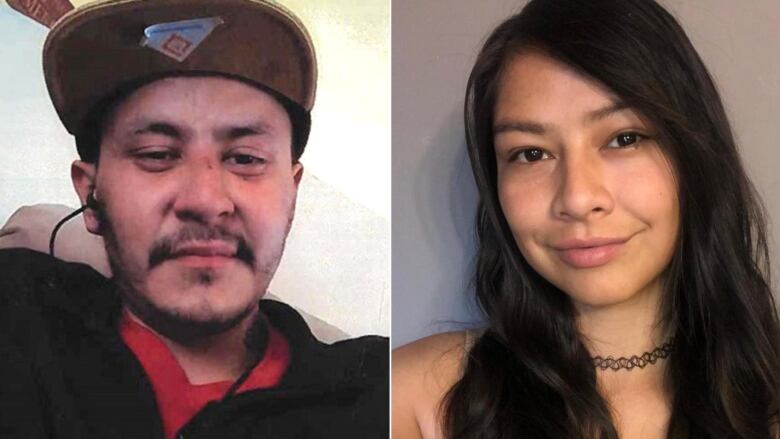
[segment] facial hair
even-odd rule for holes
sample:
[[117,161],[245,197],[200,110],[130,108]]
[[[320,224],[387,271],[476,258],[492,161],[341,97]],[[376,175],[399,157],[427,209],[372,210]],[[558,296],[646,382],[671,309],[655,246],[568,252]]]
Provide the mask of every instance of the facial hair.
[[[258,307],[258,301],[253,301],[240,311],[227,315],[217,315],[206,309],[198,310],[202,313],[214,317],[207,320],[199,319],[190,314],[157,305],[143,290],[143,281],[136,279],[124,267],[120,245],[111,220],[105,207],[105,200],[98,200],[94,209],[99,223],[99,232],[103,237],[114,280],[124,303],[136,317],[140,319],[148,326],[169,339],[188,344],[197,340],[225,332],[237,326]],[[145,275],[152,267],[153,261],[157,265],[170,256],[170,249],[178,242],[189,239],[214,239],[231,240],[236,243],[237,251],[236,257],[267,281],[260,287],[264,293],[281,259],[287,236],[291,227],[294,209],[294,203],[289,212],[284,234],[278,249],[264,255],[257,261],[247,241],[242,237],[219,228],[209,228],[203,225],[186,226],[175,233],[157,240],[152,245]],[[207,286],[214,282],[216,275],[212,269],[197,269],[189,272],[187,282]]]

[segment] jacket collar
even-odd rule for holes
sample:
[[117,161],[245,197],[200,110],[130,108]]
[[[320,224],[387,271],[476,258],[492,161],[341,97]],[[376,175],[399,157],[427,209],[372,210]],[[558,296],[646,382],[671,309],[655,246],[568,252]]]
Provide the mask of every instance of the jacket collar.
[[[364,357],[373,355],[370,343],[345,341],[329,345],[317,340],[300,314],[288,305],[274,300],[261,300],[259,304],[261,313],[286,337],[290,348],[290,365],[280,385],[311,386],[337,386],[350,383],[356,384],[363,381],[372,365],[365,365]],[[122,302],[114,282],[84,264],[67,263],[49,258],[48,275],[41,277],[42,287],[49,290],[47,305],[65,312],[80,320],[87,330],[118,337],[118,323],[121,312]],[[257,342],[264,341],[262,336]],[[261,351],[264,346],[257,346]]]

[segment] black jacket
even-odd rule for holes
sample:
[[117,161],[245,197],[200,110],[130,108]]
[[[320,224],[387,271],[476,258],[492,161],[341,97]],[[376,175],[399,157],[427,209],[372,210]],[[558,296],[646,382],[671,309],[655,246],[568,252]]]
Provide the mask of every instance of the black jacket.
[[[32,250],[0,250],[0,438],[124,438],[163,439],[162,425],[151,385],[142,367],[132,352],[123,342],[117,329],[120,301],[111,282],[86,265],[66,263]],[[278,387],[244,392],[207,405],[179,432],[182,438],[375,438],[388,437],[388,344],[386,338],[370,336],[327,345],[316,340],[298,314],[283,303],[263,300],[261,304],[262,313],[289,339],[291,363]]]

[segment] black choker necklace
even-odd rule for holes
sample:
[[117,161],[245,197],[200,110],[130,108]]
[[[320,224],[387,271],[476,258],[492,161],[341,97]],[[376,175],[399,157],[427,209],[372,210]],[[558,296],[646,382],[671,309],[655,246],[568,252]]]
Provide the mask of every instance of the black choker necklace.
[[595,367],[604,370],[610,369],[614,371],[624,369],[629,371],[637,367],[641,369],[645,368],[649,364],[655,364],[658,360],[667,358],[672,353],[674,342],[674,337],[671,337],[662,345],[649,352],[645,352],[639,356],[632,356],[628,358],[624,357],[620,357],[616,359],[610,356],[606,358],[599,356],[593,357],[592,360]]

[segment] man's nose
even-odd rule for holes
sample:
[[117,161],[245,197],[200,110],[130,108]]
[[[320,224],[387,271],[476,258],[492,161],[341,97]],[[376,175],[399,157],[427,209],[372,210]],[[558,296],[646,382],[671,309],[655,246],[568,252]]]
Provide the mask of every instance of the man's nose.
[[557,182],[558,188],[552,205],[553,213],[556,217],[566,220],[584,221],[595,216],[607,214],[614,209],[614,199],[605,175],[604,168],[597,153],[570,154],[563,160],[558,171]]
[[178,218],[183,221],[193,220],[208,224],[213,224],[221,218],[230,216],[235,212],[235,206],[231,193],[228,177],[217,158],[201,157],[192,160],[186,167],[173,208]]

